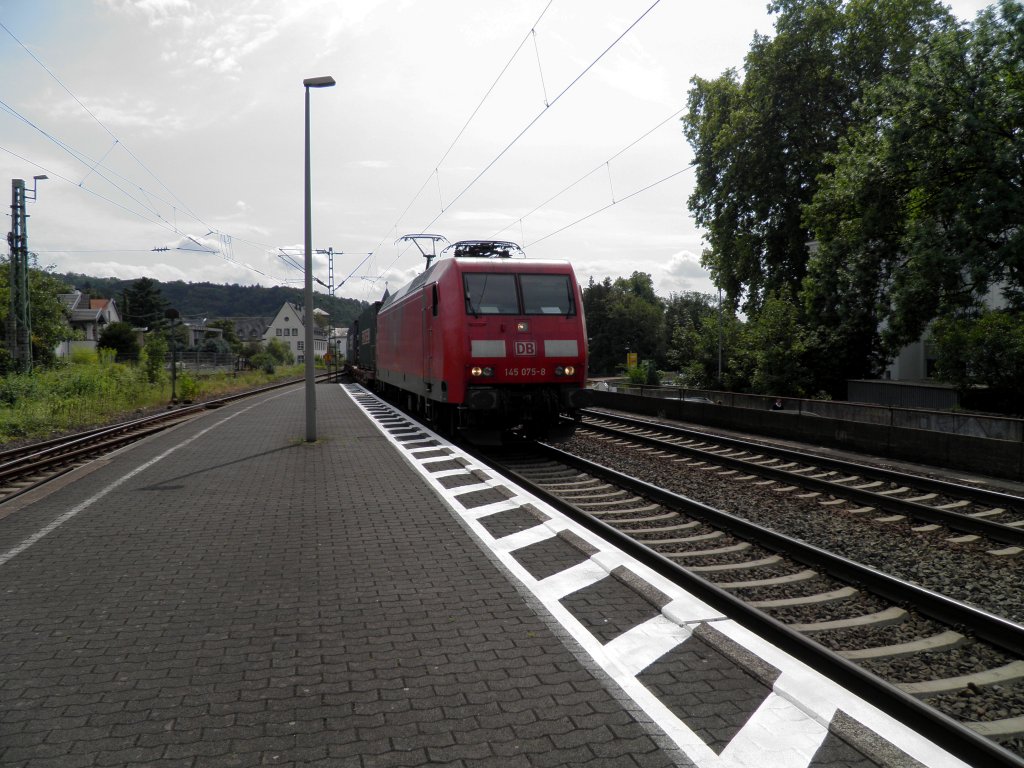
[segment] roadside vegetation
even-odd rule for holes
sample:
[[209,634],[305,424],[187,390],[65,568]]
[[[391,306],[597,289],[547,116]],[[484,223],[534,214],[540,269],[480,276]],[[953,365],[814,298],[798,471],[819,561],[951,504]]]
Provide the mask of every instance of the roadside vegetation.
[[[101,425],[167,407],[172,400],[170,372],[161,370],[156,381],[150,381],[150,371],[144,365],[114,362],[112,353],[105,350],[98,355],[80,355],[69,364],[25,374],[15,373],[0,378],[0,445],[21,439],[41,439],[67,432]],[[198,401],[291,378],[302,376],[302,366],[274,366],[269,373],[263,368],[236,372],[197,375],[187,371],[179,371],[174,382],[178,400]]]

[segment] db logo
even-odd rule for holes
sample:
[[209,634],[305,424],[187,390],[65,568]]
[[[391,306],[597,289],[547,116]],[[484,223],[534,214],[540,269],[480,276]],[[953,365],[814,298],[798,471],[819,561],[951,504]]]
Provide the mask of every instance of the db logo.
[[515,355],[520,356],[536,356],[536,344],[532,341],[515,341]]

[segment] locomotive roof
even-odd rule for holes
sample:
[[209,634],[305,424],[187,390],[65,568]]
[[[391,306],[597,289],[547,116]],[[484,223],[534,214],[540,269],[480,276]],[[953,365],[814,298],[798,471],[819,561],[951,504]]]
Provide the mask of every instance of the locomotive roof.
[[529,272],[531,268],[542,267],[544,271],[559,267],[572,269],[569,261],[562,260],[518,258],[472,257],[459,256],[439,259],[408,283],[382,299],[381,310],[398,301],[409,293],[416,290],[428,282],[432,276],[437,276],[451,268],[470,271],[477,269],[484,271],[521,273]]

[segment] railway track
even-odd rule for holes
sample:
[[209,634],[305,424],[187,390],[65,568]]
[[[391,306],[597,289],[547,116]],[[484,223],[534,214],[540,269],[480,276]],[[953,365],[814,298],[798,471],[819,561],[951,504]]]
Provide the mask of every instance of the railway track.
[[[669,455],[578,435],[557,448],[525,442],[509,449],[461,449],[464,460],[447,461],[448,449],[414,421],[366,393],[355,398],[392,438],[444,488],[463,487],[523,504],[523,491],[531,492],[650,571],[678,585],[691,595],[973,765],[1024,767],[1024,692],[1018,647],[1024,642],[1024,628],[1004,616],[972,606],[786,535],[666,490],[663,483],[646,482],[583,460],[586,443],[603,464],[618,463],[622,452],[639,465],[668,465],[673,475],[680,471]],[[527,549],[524,530],[510,534],[497,521],[482,528],[506,547]],[[759,498],[789,505],[793,498],[751,485]],[[530,573],[559,573],[562,568],[534,563]],[[502,474],[513,483],[505,487],[494,475]],[[517,518],[514,528],[535,529]],[[474,503],[467,515],[478,521]],[[705,478],[718,473],[693,470]],[[452,503],[461,510],[463,496]]]
[[693,466],[735,472],[734,480],[775,482],[777,492],[798,490],[819,495],[819,503],[828,507],[844,505],[846,513],[879,516],[886,522],[916,521],[916,532],[932,534],[938,525],[950,530],[949,538],[956,543],[974,542],[981,536],[996,544],[989,552],[997,556],[1012,556],[1024,553],[1024,498],[1008,493],[807,453],[614,414],[586,411],[582,427],[589,432],[672,452]]
[[193,405],[185,406],[153,415],[0,451],[0,505],[18,496],[47,483],[79,466],[156,432],[162,431],[211,409],[220,407],[236,400],[291,385],[300,380],[288,381],[225,396]]
[[[733,615],[742,610],[753,624],[776,634],[772,641],[807,655],[807,647],[791,638],[795,633],[821,649],[839,679],[850,672],[842,664],[856,665],[859,674],[879,679],[882,690],[871,690],[870,697],[889,696],[905,705],[907,696],[995,742],[1024,765],[1024,663],[1019,654],[1024,645],[1024,626],[1005,618],[789,536],[550,446],[539,456],[534,452],[497,458],[501,470],[542,497],[645,552],[703,584],[704,596],[720,601],[718,608]],[[765,486],[755,486],[762,495],[775,493]]]

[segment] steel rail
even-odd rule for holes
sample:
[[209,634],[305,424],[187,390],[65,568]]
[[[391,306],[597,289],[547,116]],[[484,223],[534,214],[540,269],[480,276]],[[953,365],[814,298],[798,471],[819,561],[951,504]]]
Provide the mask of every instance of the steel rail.
[[[629,439],[664,450],[687,454],[777,480],[840,497],[893,514],[900,514],[931,523],[936,523],[958,531],[980,535],[1001,543],[1024,547],[1024,529],[931,506],[891,496],[885,496],[848,486],[735,457],[730,457],[709,450],[681,445],[645,435],[626,433]],[[818,460],[817,456],[784,449],[767,449],[762,451],[760,444],[754,446],[730,439],[730,447],[759,451],[764,454],[818,466],[841,467],[852,472],[861,470],[861,465],[845,462],[834,464]],[[882,470],[890,481],[916,485],[918,477]],[[622,433],[603,425],[586,423],[584,427],[622,437]],[[655,422],[641,422],[644,428],[660,427]],[[865,467],[861,473],[866,477],[872,477],[871,468]],[[948,484],[950,488],[945,491],[951,495],[956,492],[951,487],[967,487]],[[1016,501],[1017,506],[1024,505],[1024,499],[1008,496]],[[714,436],[706,435],[705,439],[718,441]],[[624,416],[623,421],[635,421]],[[616,416],[608,418],[621,419]]]
[[581,412],[587,416],[611,419],[639,427],[660,429],[675,434],[719,443],[740,449],[749,450],[753,447],[757,450],[776,457],[790,460],[807,462],[810,456],[816,465],[849,472],[855,472],[864,476],[895,482],[902,482],[908,477],[914,478],[914,484],[921,489],[960,497],[987,504],[1024,506],[1024,498],[1008,493],[917,475],[913,475],[883,468],[817,454],[810,454],[777,446],[714,434],[679,426],[613,413],[585,409]]
[[[509,469],[498,466],[499,471],[638,560],[759,635],[917,731],[971,765],[1001,766],[1024,768],[1024,760],[997,744],[783,624],[600,520],[572,506]],[[668,506],[672,506],[780,552],[857,584],[865,584],[903,604],[921,601],[935,617],[961,627],[970,625],[1002,648],[1009,644],[1015,652],[1024,642],[1024,627],[980,610],[896,579],[695,501],[586,460],[544,443],[537,447],[550,458],[611,481]]]

